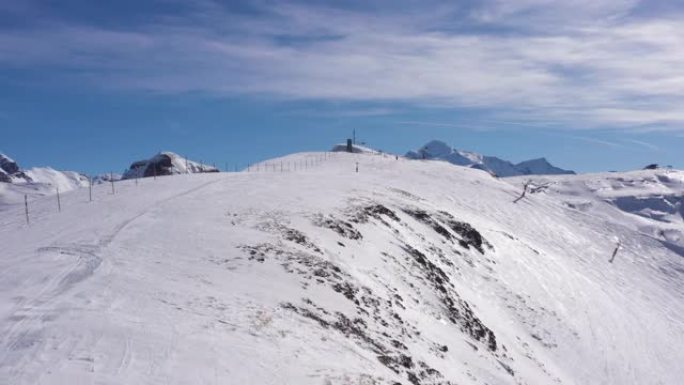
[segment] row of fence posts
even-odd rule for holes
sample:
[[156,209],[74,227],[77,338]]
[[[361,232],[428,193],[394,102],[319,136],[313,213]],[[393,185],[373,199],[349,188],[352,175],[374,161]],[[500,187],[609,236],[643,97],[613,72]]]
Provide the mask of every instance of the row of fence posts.
[[[28,200],[28,195],[25,193],[24,198],[25,217],[27,225],[30,225],[30,220]],[[88,181],[89,202],[93,202],[93,197],[92,193],[93,189],[93,178],[89,176]],[[55,196],[56,196],[58,212],[61,212],[62,207],[61,204],[61,197],[59,187],[54,188],[56,192]],[[109,172],[110,177],[109,179],[111,187],[111,193],[114,194],[116,193],[115,186],[115,181],[113,177],[113,172]],[[135,181],[136,187],[138,184],[138,175],[136,175]],[[156,179],[156,171],[154,174],[154,179]]]
[[318,165],[323,161],[329,159],[330,153],[326,152],[321,155],[314,158],[305,159],[297,161],[289,161],[287,162],[281,161],[273,163],[264,163],[248,164],[246,170],[248,172],[258,172],[262,171],[285,172],[304,170],[311,168]]
[[[256,170],[254,165],[248,164],[246,172],[262,171],[268,171],[268,170],[284,172],[289,171],[305,170],[314,167],[324,160],[329,159],[331,155],[327,152],[312,159],[306,159],[294,162],[264,163],[256,163]],[[30,221],[28,195],[24,194],[24,203],[26,224],[29,225]],[[93,177],[88,177],[88,183],[89,202],[93,202]],[[116,194],[115,183],[113,176],[113,172],[109,172],[109,180],[111,188],[111,194]],[[58,212],[62,211],[61,198],[58,186],[56,189],[56,196]],[[156,167],[153,167],[153,181],[157,176]],[[136,172],[135,185],[137,186],[140,175]],[[234,171],[238,173],[238,165],[235,164]],[[226,161],[226,171],[228,171],[228,164]],[[357,171],[358,173],[358,164]]]

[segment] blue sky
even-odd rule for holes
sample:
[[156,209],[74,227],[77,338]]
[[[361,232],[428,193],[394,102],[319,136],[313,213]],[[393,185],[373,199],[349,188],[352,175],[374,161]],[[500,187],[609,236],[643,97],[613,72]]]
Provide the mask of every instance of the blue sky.
[[684,10],[684,6],[665,0],[581,0],[560,2],[548,0],[420,1],[254,1],[170,0],[113,2],[5,0],[0,3],[0,149],[27,167],[44,165],[93,173],[122,170],[132,161],[168,149],[191,158],[230,167],[296,151],[323,150],[349,136],[353,128],[370,146],[402,154],[436,137],[460,148],[517,161],[545,156],[558,166],[583,171],[626,170],[654,162],[684,168]]

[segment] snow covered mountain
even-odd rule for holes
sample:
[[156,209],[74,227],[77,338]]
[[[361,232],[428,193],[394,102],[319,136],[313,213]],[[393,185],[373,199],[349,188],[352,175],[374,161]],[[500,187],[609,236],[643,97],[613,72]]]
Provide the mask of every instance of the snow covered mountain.
[[574,172],[558,168],[552,165],[544,158],[535,159],[515,164],[496,157],[482,155],[477,153],[459,150],[453,148],[441,141],[433,140],[415,151],[409,151],[405,156],[411,159],[433,159],[444,160],[453,164],[480,169],[487,171],[501,177],[524,175],[569,174],[574,174]]
[[5,154],[0,153],[0,182],[7,183],[11,183],[19,181],[25,182],[29,182],[30,178],[21,170],[16,162]]
[[130,179],[144,177],[192,173],[204,173],[219,172],[218,168],[186,159],[172,152],[161,152],[148,159],[134,162],[123,174],[122,179]]
[[66,192],[84,186],[88,186],[88,177],[79,173],[70,171],[58,171],[48,167],[37,167],[26,170],[21,169],[17,163],[6,155],[0,153],[0,206],[4,204],[11,204],[23,201],[25,194],[33,198],[55,194],[58,189],[61,192]]
[[[106,185],[95,186],[93,203],[79,190],[64,194],[60,214],[51,202],[37,202],[32,209],[39,219],[26,226],[19,212],[0,216],[0,382],[14,385],[84,383],[111,384],[364,384],[389,385],[484,384],[679,384],[684,375],[684,258],[642,225],[664,219],[677,226],[677,211],[669,206],[641,208],[626,197],[682,196],[684,173],[653,171],[607,175],[534,177],[535,183],[550,183],[517,202],[523,178],[497,179],[479,171],[440,162],[418,162],[369,154],[305,153],[270,161],[274,164],[308,163],[312,167],[284,170],[264,166],[257,172],[176,175],[154,180],[118,182],[116,194],[110,194]],[[608,262],[618,239],[621,246],[616,260]]]

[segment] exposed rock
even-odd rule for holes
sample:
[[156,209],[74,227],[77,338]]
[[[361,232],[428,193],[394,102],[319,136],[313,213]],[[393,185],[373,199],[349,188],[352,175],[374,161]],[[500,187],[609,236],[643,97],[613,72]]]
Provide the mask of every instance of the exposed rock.
[[0,170],[9,175],[19,172],[20,168],[19,168],[17,163],[12,159],[1,153],[0,154]]
[[143,177],[149,177],[170,175],[192,173],[200,173],[219,172],[219,170],[215,167],[189,160],[171,152],[162,152],[149,159],[137,161],[132,163],[129,169],[124,172],[122,179],[131,179]]

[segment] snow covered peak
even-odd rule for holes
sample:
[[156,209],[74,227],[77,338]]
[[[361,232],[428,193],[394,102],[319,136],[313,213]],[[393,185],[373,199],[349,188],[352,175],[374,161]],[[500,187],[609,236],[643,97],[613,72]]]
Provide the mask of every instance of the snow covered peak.
[[7,183],[18,183],[31,182],[31,178],[23,172],[16,162],[11,158],[3,153],[0,153],[0,182]]
[[19,171],[19,168],[17,164],[14,160],[2,153],[0,153],[0,173],[2,173],[6,175],[13,174]]
[[448,145],[445,142],[437,140],[433,140],[424,145],[419,151],[419,153],[427,153],[430,157],[434,157],[447,156],[455,151]]
[[574,172],[572,171],[561,169],[550,164],[546,158],[539,158],[535,159],[526,161],[516,164],[515,167],[525,175],[545,175],[568,174],[574,174]]
[[37,197],[54,194],[58,191],[63,192],[73,190],[80,187],[87,186],[88,182],[88,178],[80,173],[69,171],[61,171],[55,170],[49,167],[36,167],[26,170],[19,167],[18,163],[8,156],[0,153],[0,188],[0,205],[16,203],[24,199],[24,195],[31,197]]
[[438,157],[444,157],[451,154],[455,151],[444,142],[436,140],[432,140],[421,147],[415,151],[409,151],[406,156],[413,159],[430,159]]
[[142,177],[149,177],[178,174],[219,172],[219,170],[215,167],[190,160],[182,157],[176,153],[165,151],[167,152],[161,152],[148,159],[137,161],[131,164],[130,168],[124,172],[122,179],[130,179]]
[[505,160],[491,156],[487,156],[473,152],[460,150],[451,147],[442,141],[434,140],[429,142],[416,151],[409,151],[405,156],[411,159],[430,159],[443,160],[456,165],[464,166],[483,170],[501,177],[538,174],[574,174],[574,172],[565,170],[552,166],[545,158],[541,158],[522,162],[517,165]]

